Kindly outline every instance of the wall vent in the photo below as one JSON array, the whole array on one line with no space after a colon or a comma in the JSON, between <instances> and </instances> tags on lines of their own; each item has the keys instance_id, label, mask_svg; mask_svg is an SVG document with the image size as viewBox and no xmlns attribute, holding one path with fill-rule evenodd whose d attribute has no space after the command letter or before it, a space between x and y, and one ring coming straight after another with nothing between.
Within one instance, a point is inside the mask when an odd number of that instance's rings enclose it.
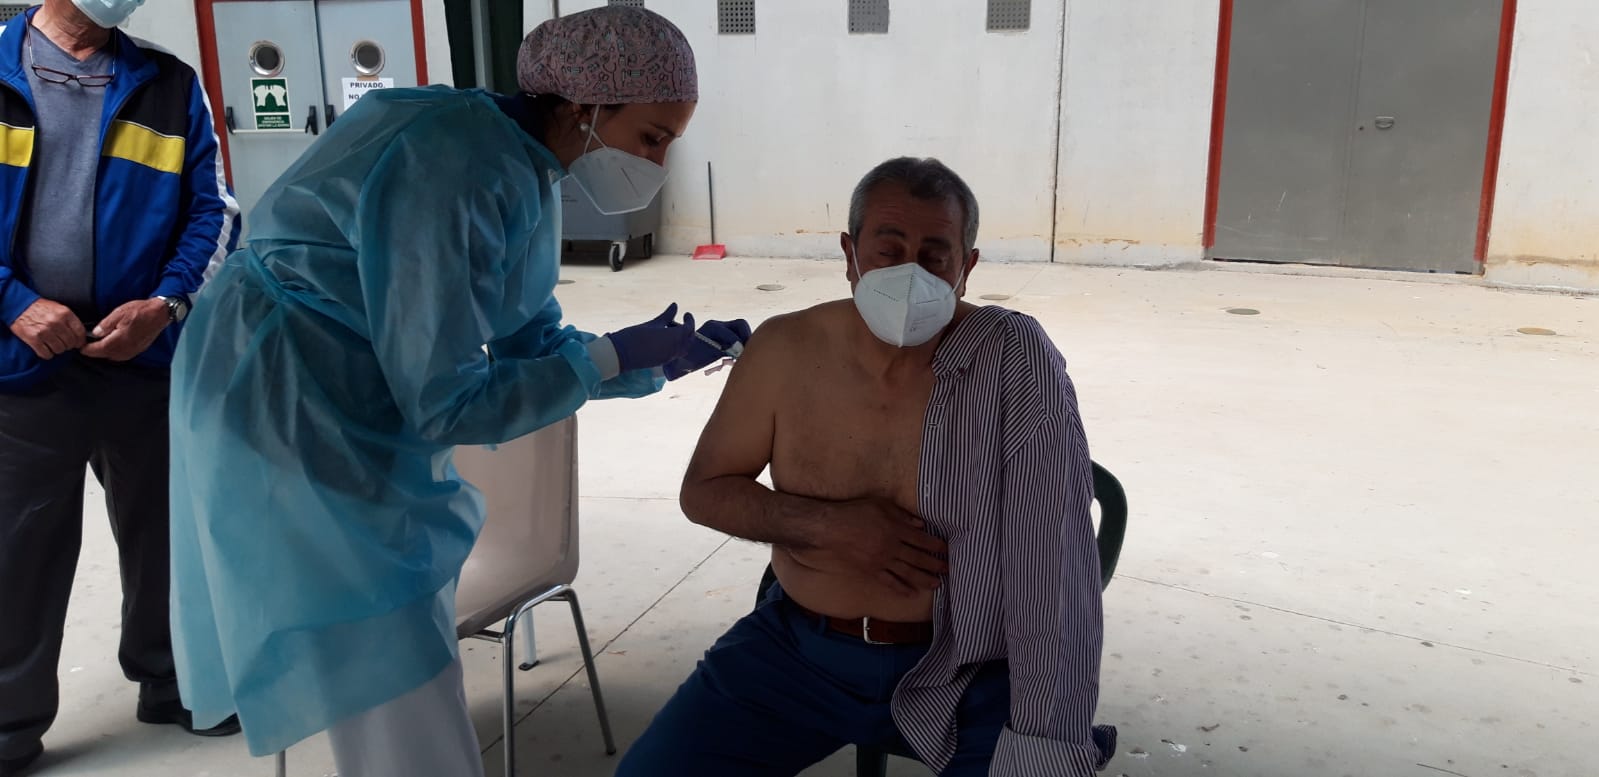
<instances>
[{"instance_id":1,"label":"wall vent","mask_svg":"<svg viewBox=\"0 0 1599 777\"><path fill-rule=\"evenodd\" d=\"M887 34L889 30L889 0L848 0L848 30L850 34Z\"/></svg>"},{"instance_id":2,"label":"wall vent","mask_svg":"<svg viewBox=\"0 0 1599 777\"><path fill-rule=\"evenodd\" d=\"M756 33L755 0L718 0L718 32L724 35L752 35Z\"/></svg>"},{"instance_id":3,"label":"wall vent","mask_svg":"<svg viewBox=\"0 0 1599 777\"><path fill-rule=\"evenodd\" d=\"M987 0L987 31L992 32L1025 31L1030 29L1030 0Z\"/></svg>"}]
</instances>

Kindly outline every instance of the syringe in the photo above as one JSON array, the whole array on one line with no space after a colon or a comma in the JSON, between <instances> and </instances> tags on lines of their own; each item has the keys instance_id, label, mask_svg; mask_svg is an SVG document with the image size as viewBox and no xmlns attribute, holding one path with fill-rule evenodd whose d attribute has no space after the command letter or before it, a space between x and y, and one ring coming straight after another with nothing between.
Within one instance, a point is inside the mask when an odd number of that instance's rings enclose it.
<instances>
[{"instance_id":1,"label":"syringe","mask_svg":"<svg viewBox=\"0 0 1599 777\"><path fill-rule=\"evenodd\" d=\"M721 344L702 333L696 332L696 337L702 341L721 351L726 357L713 366L705 370L703 374L708 376L734 363L742 355L743 344L735 341L732 345L724 348Z\"/></svg>"},{"instance_id":2,"label":"syringe","mask_svg":"<svg viewBox=\"0 0 1599 777\"><path fill-rule=\"evenodd\" d=\"M742 354L743 344L735 341L731 346L725 347L703 333L696 332L696 337L700 340L724 353L728 358L735 359L739 358Z\"/></svg>"}]
</instances>

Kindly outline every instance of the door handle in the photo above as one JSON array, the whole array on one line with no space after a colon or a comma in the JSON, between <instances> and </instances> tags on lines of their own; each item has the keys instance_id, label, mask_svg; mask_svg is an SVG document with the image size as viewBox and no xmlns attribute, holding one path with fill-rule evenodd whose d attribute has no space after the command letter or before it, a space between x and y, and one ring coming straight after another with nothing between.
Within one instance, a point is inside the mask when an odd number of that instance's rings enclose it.
<instances>
[{"instance_id":1,"label":"door handle","mask_svg":"<svg viewBox=\"0 0 1599 777\"><path fill-rule=\"evenodd\" d=\"M319 131L317 123L317 111L316 106L312 105L309 111L304 132L314 135L318 135Z\"/></svg>"},{"instance_id":2,"label":"door handle","mask_svg":"<svg viewBox=\"0 0 1599 777\"><path fill-rule=\"evenodd\" d=\"M336 118L335 109L333 104L324 104L324 115L325 125L329 127L333 124Z\"/></svg>"},{"instance_id":3,"label":"door handle","mask_svg":"<svg viewBox=\"0 0 1599 777\"><path fill-rule=\"evenodd\" d=\"M234 109L230 106L225 106L224 117L226 130L230 135L234 133L236 129L236 125Z\"/></svg>"},{"instance_id":4,"label":"door handle","mask_svg":"<svg viewBox=\"0 0 1599 777\"><path fill-rule=\"evenodd\" d=\"M1393 128L1396 122L1395 117L1389 116L1377 116L1374 121L1375 127L1379 130L1387 130Z\"/></svg>"}]
</instances>

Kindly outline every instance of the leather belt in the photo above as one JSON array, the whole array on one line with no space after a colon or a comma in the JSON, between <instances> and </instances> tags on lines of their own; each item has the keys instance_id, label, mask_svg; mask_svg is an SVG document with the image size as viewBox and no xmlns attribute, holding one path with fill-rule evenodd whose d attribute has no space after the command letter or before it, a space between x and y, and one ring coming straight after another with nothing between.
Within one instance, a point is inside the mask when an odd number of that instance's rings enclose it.
<instances>
[{"instance_id":1,"label":"leather belt","mask_svg":"<svg viewBox=\"0 0 1599 777\"><path fill-rule=\"evenodd\" d=\"M935 635L932 621L910 623L881 620L869 617L845 619L822 615L802 606L790 599L789 603L811 620L823 623L831 631L862 640L868 644L877 645L913 645L930 643Z\"/></svg>"}]
</instances>

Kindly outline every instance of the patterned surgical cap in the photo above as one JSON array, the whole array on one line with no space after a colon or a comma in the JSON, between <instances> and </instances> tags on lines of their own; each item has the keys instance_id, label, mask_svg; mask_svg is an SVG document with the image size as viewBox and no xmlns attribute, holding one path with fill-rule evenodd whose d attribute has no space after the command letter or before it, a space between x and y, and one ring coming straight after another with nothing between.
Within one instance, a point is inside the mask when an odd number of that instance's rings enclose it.
<instances>
[{"instance_id":1,"label":"patterned surgical cap","mask_svg":"<svg viewBox=\"0 0 1599 777\"><path fill-rule=\"evenodd\" d=\"M612 104L698 101L697 74L693 52L683 33L667 19L646 9L623 6L607 6L547 21L532 31L522 43L518 58L518 76L520 89L534 95L553 94L579 104Z\"/></svg>"}]
</instances>

